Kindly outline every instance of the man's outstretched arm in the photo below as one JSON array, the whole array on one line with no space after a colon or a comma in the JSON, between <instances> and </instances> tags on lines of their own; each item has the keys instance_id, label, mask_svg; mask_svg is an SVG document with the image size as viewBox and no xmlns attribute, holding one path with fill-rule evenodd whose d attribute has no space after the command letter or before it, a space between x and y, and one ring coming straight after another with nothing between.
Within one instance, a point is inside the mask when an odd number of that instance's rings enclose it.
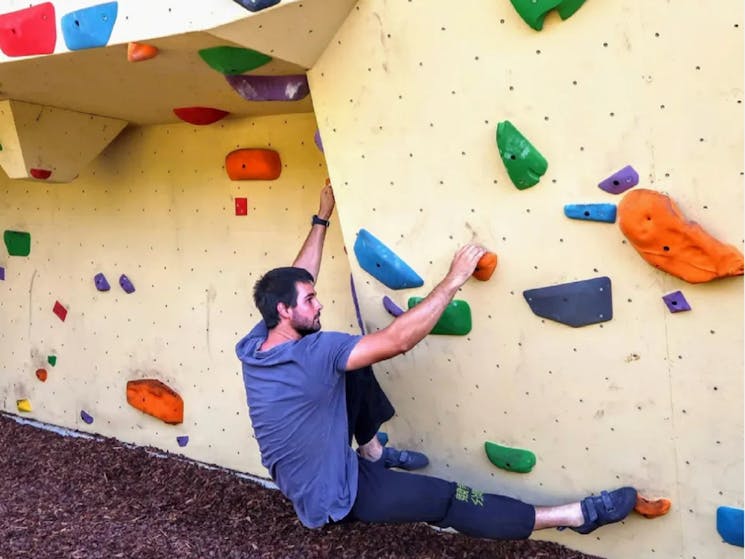
<instances>
[{"instance_id":1,"label":"man's outstretched arm","mask_svg":"<svg viewBox=\"0 0 745 559\"><path fill-rule=\"evenodd\" d=\"M305 241L293 263L292 266L302 268L308 271L316 281L318 277L327 227L321 224L313 224L309 233ZM335 201L332 188L329 180L327 179L326 183L320 194L320 202L319 206L318 217L324 220L329 220L335 205Z\"/></svg>"},{"instance_id":2,"label":"man's outstretched arm","mask_svg":"<svg viewBox=\"0 0 745 559\"><path fill-rule=\"evenodd\" d=\"M421 302L398 317L386 329L364 336L353 349L348 359L346 370L351 371L392 357L410 350L431 331L459 288L467 281L474 271L479 260L487 250L478 245L469 244L458 250L454 257L447 275Z\"/></svg>"}]
</instances>

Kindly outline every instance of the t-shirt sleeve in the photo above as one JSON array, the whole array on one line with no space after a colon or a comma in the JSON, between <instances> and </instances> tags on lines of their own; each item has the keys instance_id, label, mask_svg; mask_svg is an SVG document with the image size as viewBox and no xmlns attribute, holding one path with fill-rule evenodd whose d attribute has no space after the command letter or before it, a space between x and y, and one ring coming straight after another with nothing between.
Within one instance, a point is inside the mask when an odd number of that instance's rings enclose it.
<instances>
[{"instance_id":1,"label":"t-shirt sleeve","mask_svg":"<svg viewBox=\"0 0 745 559\"><path fill-rule=\"evenodd\" d=\"M344 373L346 370L346 365L350 354L362 336L335 332L320 332L315 338L308 348L310 354L312 359L317 365L326 370L338 373Z\"/></svg>"}]
</instances>

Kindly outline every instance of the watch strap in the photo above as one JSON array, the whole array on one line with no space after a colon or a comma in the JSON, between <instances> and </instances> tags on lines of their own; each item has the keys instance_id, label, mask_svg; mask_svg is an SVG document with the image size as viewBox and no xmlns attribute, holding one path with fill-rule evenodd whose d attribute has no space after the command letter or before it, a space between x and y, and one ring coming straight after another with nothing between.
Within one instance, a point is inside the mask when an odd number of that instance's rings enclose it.
<instances>
[{"instance_id":1,"label":"watch strap","mask_svg":"<svg viewBox=\"0 0 745 559\"><path fill-rule=\"evenodd\" d=\"M326 227L327 227L331 224L329 220L325 220L319 217L318 215L314 214L312 217L312 225L317 225L315 224L322 225Z\"/></svg>"}]
</instances>

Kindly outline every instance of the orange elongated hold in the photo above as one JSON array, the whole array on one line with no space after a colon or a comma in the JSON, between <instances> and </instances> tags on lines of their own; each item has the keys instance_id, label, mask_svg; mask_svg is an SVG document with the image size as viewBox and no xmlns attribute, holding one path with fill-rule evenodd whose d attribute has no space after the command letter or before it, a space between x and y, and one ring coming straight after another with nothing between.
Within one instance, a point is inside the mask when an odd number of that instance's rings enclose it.
<instances>
[{"instance_id":1,"label":"orange elongated hold","mask_svg":"<svg viewBox=\"0 0 745 559\"><path fill-rule=\"evenodd\" d=\"M278 153L274 150L258 148L245 148L232 151L226 157L225 165L228 176L233 180L273 180L279 178L281 171L281 161Z\"/></svg>"},{"instance_id":2,"label":"orange elongated hold","mask_svg":"<svg viewBox=\"0 0 745 559\"><path fill-rule=\"evenodd\" d=\"M665 515L671 509L671 501L665 498L661 498L654 500L647 499L638 494L637 495L637 501L634 510L647 518L653 518Z\"/></svg>"},{"instance_id":3,"label":"orange elongated hold","mask_svg":"<svg viewBox=\"0 0 745 559\"><path fill-rule=\"evenodd\" d=\"M128 42L127 57L128 62L138 62L154 58L158 54L159 50L157 47L144 43Z\"/></svg>"},{"instance_id":4,"label":"orange elongated hold","mask_svg":"<svg viewBox=\"0 0 745 559\"><path fill-rule=\"evenodd\" d=\"M473 277L481 281L486 281L490 279L497 265L498 259L496 254L492 252L486 252L479 260L473 273Z\"/></svg>"},{"instance_id":5,"label":"orange elongated hold","mask_svg":"<svg viewBox=\"0 0 745 559\"><path fill-rule=\"evenodd\" d=\"M157 379L142 379L138 380L128 381L126 390L128 403L137 409L170 424L179 424L183 422L183 401L179 394Z\"/></svg>"},{"instance_id":6,"label":"orange elongated hold","mask_svg":"<svg viewBox=\"0 0 745 559\"><path fill-rule=\"evenodd\" d=\"M742 253L733 246L722 243L710 235L699 224L687 220L673 200L664 194L649 189L637 189L626 194L618 207L619 223L621 230L641 256L653 266L691 283L703 283L718 278L743 275L745 266Z\"/></svg>"}]
</instances>

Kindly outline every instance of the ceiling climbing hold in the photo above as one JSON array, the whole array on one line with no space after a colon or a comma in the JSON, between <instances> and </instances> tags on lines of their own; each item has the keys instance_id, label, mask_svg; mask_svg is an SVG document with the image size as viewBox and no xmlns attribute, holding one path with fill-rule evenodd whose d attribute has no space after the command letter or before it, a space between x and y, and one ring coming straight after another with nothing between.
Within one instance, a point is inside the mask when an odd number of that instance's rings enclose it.
<instances>
[{"instance_id":1,"label":"ceiling climbing hold","mask_svg":"<svg viewBox=\"0 0 745 559\"><path fill-rule=\"evenodd\" d=\"M198 53L202 60L215 70L225 75L242 74L260 67L271 61L272 57L254 50L242 47L224 46L218 46L199 50Z\"/></svg>"},{"instance_id":2,"label":"ceiling climbing hold","mask_svg":"<svg viewBox=\"0 0 745 559\"><path fill-rule=\"evenodd\" d=\"M117 17L118 9L118 2L110 2L84 8L67 14L61 18L60 25L67 48L72 51L91 48L102 47L107 45Z\"/></svg>"},{"instance_id":3,"label":"ceiling climbing hold","mask_svg":"<svg viewBox=\"0 0 745 559\"><path fill-rule=\"evenodd\" d=\"M127 50L127 60L130 62L136 62L148 60L154 58L159 53L159 49L155 46L143 43L133 42L129 42Z\"/></svg>"},{"instance_id":4,"label":"ceiling climbing hold","mask_svg":"<svg viewBox=\"0 0 745 559\"><path fill-rule=\"evenodd\" d=\"M245 8L252 12L256 12L275 5L279 3L282 0L234 0L239 4Z\"/></svg>"},{"instance_id":5,"label":"ceiling climbing hold","mask_svg":"<svg viewBox=\"0 0 745 559\"><path fill-rule=\"evenodd\" d=\"M196 125L208 125L218 121L230 114L228 111L209 107L198 107L188 107L174 108L173 111L178 118L185 122Z\"/></svg>"},{"instance_id":6,"label":"ceiling climbing hold","mask_svg":"<svg viewBox=\"0 0 745 559\"><path fill-rule=\"evenodd\" d=\"M557 10L562 20L565 20L572 16L583 4L585 0L511 0L514 7L523 20L531 27L539 32L542 28L546 14L553 9Z\"/></svg>"},{"instance_id":7,"label":"ceiling climbing hold","mask_svg":"<svg viewBox=\"0 0 745 559\"><path fill-rule=\"evenodd\" d=\"M47 2L16 11L0 14L0 49L6 56L13 57L53 54L56 44L56 18L53 3Z\"/></svg>"},{"instance_id":8,"label":"ceiling climbing hold","mask_svg":"<svg viewBox=\"0 0 745 559\"><path fill-rule=\"evenodd\" d=\"M306 75L287 75L271 76L249 75L226 75L225 78L234 90L245 99L251 101L295 101L300 100L307 96L310 91Z\"/></svg>"}]
</instances>

